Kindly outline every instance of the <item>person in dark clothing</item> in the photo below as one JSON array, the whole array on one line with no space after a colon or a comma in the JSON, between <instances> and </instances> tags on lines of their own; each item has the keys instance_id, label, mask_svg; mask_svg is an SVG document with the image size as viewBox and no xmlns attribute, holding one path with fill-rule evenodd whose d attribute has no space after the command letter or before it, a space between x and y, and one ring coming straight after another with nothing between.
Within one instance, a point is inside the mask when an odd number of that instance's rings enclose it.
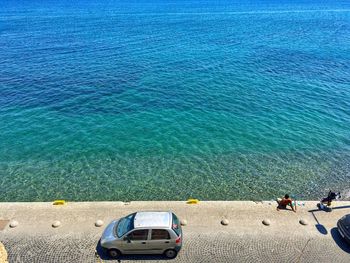
<instances>
[{"instance_id":1,"label":"person in dark clothing","mask_svg":"<svg viewBox=\"0 0 350 263\"><path fill-rule=\"evenodd\" d=\"M336 192L329 191L328 196L324 198L322 198L319 204L316 205L321 209L325 209L326 208L331 209L330 207L332 203L332 201L337 199L341 198L340 192L336 193ZM326 204L328 206L323 206Z\"/></svg>"}]
</instances>

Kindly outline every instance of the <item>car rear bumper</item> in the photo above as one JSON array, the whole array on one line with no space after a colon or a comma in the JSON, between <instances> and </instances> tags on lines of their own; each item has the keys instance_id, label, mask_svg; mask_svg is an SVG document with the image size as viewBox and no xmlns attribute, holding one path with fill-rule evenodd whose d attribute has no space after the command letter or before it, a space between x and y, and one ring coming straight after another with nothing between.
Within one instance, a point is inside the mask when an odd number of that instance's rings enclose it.
<instances>
[{"instance_id":1,"label":"car rear bumper","mask_svg":"<svg viewBox=\"0 0 350 263\"><path fill-rule=\"evenodd\" d=\"M182 246L181 244L180 246L176 246L175 249L178 253L181 249L182 247Z\"/></svg>"}]
</instances>

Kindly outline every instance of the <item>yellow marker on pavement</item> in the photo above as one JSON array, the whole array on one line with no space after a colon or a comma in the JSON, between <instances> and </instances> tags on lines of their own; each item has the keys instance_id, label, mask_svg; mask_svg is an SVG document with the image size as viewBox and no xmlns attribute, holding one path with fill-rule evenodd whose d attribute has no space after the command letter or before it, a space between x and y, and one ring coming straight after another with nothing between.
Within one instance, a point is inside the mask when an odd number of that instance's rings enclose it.
<instances>
[{"instance_id":1,"label":"yellow marker on pavement","mask_svg":"<svg viewBox=\"0 0 350 263\"><path fill-rule=\"evenodd\" d=\"M8 263L8 255L6 250L3 244L0 241L0 263Z\"/></svg>"},{"instance_id":2,"label":"yellow marker on pavement","mask_svg":"<svg viewBox=\"0 0 350 263\"><path fill-rule=\"evenodd\" d=\"M199 200L197 199L188 199L187 202L187 204L198 204L199 202Z\"/></svg>"},{"instance_id":3,"label":"yellow marker on pavement","mask_svg":"<svg viewBox=\"0 0 350 263\"><path fill-rule=\"evenodd\" d=\"M64 200L55 200L53 203L53 205L65 205L66 203L66 201Z\"/></svg>"}]
</instances>

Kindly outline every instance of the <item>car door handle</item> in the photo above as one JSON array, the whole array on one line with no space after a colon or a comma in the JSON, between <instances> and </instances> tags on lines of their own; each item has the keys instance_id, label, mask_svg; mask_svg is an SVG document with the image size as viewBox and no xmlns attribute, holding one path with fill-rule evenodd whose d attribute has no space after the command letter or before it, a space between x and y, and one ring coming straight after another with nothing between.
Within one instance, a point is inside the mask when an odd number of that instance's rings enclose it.
<instances>
[{"instance_id":1,"label":"car door handle","mask_svg":"<svg viewBox=\"0 0 350 263\"><path fill-rule=\"evenodd\" d=\"M169 241L165 241L165 243L169 243Z\"/></svg>"},{"instance_id":2,"label":"car door handle","mask_svg":"<svg viewBox=\"0 0 350 263\"><path fill-rule=\"evenodd\" d=\"M146 242L141 242L142 244L146 244Z\"/></svg>"}]
</instances>

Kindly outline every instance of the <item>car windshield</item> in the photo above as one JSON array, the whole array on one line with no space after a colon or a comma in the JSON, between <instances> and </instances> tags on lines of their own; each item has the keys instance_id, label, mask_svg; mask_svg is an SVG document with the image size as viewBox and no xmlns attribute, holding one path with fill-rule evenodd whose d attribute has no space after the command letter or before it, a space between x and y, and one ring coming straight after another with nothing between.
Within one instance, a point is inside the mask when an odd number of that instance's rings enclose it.
<instances>
[{"instance_id":1,"label":"car windshield","mask_svg":"<svg viewBox=\"0 0 350 263\"><path fill-rule=\"evenodd\" d=\"M118 237L122 237L124 234L128 232L134 228L134 219L135 213L130 215L129 215L121 219L120 220L116 229L116 233Z\"/></svg>"}]
</instances>

